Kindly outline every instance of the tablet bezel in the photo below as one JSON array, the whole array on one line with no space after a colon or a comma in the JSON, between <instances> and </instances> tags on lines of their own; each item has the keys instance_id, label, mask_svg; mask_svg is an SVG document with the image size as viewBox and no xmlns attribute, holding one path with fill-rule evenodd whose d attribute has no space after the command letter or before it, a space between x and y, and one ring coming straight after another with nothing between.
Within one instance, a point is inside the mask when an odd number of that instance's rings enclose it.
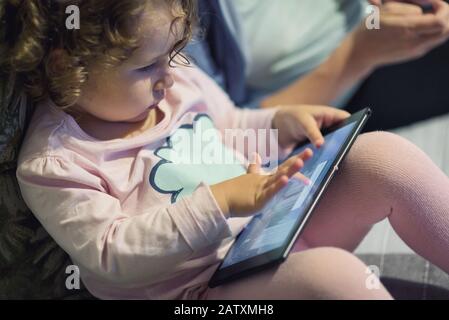
<instances>
[{"instance_id":1,"label":"tablet bezel","mask_svg":"<svg viewBox=\"0 0 449 320\"><path fill-rule=\"evenodd\" d=\"M220 268L227 255L225 257L222 262L218 267L209 282L209 287L212 288L239 278L270 266L278 264L285 260L293 247L297 239L309 220L310 216L335 173L338 169L339 164L341 163L369 118L372 112L370 108L365 108L354 114L340 123L333 126L327 129L323 130L323 136L341 128L354 122L358 122L346 140L342 145L329 170L321 183L317 189L315 199L305 211L306 213L296 222L297 226L292 229L297 230L286 238L289 238L286 245L247 259L237 263L221 269ZM292 153L293 155L298 148L304 147L310 141L306 141L297 146ZM237 240L242 233L235 238Z\"/></svg>"}]
</instances>

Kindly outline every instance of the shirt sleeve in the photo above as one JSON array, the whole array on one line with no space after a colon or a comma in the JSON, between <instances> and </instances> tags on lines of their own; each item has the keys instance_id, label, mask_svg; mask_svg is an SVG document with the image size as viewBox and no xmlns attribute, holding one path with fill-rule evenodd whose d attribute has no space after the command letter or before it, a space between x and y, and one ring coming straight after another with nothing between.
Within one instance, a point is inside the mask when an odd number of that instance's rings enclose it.
<instances>
[{"instance_id":1,"label":"shirt sleeve","mask_svg":"<svg viewBox=\"0 0 449 320\"><path fill-rule=\"evenodd\" d=\"M232 236L232 231L207 185L202 182L191 195L184 197L174 204L158 206L148 208L148 212L131 216L123 212L119 200L104 191L100 178L60 156L46 156L25 161L20 164L17 171L17 176L22 195L28 206L52 237L74 260L100 279L125 287L148 285L170 278L185 261L197 251L209 246L219 246L221 240Z\"/></svg>"}]
</instances>

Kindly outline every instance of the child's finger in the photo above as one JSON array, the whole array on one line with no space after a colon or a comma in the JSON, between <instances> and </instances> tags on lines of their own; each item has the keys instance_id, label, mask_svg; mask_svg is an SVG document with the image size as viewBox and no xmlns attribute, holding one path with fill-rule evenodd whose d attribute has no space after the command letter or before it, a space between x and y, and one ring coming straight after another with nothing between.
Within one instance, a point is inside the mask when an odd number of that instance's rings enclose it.
<instances>
[{"instance_id":1,"label":"child's finger","mask_svg":"<svg viewBox=\"0 0 449 320\"><path fill-rule=\"evenodd\" d=\"M280 177L282 175L287 175L289 178L301 168L303 167L304 163L304 162L299 155L297 155L287 160L289 161L283 163L273 175L275 179Z\"/></svg>"},{"instance_id":2,"label":"child's finger","mask_svg":"<svg viewBox=\"0 0 449 320\"><path fill-rule=\"evenodd\" d=\"M302 182L307 185L310 185L311 184L311 180L307 177L301 173L299 172L298 172L294 174L292 178L294 178Z\"/></svg>"},{"instance_id":3,"label":"child's finger","mask_svg":"<svg viewBox=\"0 0 449 320\"><path fill-rule=\"evenodd\" d=\"M319 147L324 144L324 137L323 137L319 127L316 120L315 119L312 115L308 115L297 119L299 120L308 139L317 147Z\"/></svg>"},{"instance_id":4,"label":"child's finger","mask_svg":"<svg viewBox=\"0 0 449 320\"><path fill-rule=\"evenodd\" d=\"M292 156L281 164L278 168L287 167L294 163L298 158L302 160L304 162L308 160L313 156L313 152L312 149L308 148L306 148L306 149L299 153Z\"/></svg>"},{"instance_id":5,"label":"child's finger","mask_svg":"<svg viewBox=\"0 0 449 320\"><path fill-rule=\"evenodd\" d=\"M344 110L342 110L330 107L319 107L314 110L313 115L315 121L320 123L319 128L328 127L329 127L336 124L341 122L348 118L351 114Z\"/></svg>"},{"instance_id":6,"label":"child's finger","mask_svg":"<svg viewBox=\"0 0 449 320\"><path fill-rule=\"evenodd\" d=\"M260 174L261 172L261 163L262 161L260 155L256 152L255 152L252 157L251 161L248 167L247 172L248 173Z\"/></svg>"},{"instance_id":7,"label":"child's finger","mask_svg":"<svg viewBox=\"0 0 449 320\"><path fill-rule=\"evenodd\" d=\"M271 184L276 182L280 177L285 175L288 179L290 178L302 168L304 164L303 160L298 156L296 156L289 159L284 163L280 166L276 172L270 176L266 183Z\"/></svg>"},{"instance_id":8,"label":"child's finger","mask_svg":"<svg viewBox=\"0 0 449 320\"><path fill-rule=\"evenodd\" d=\"M371 5L379 6L382 5L382 0L368 0Z\"/></svg>"},{"instance_id":9,"label":"child's finger","mask_svg":"<svg viewBox=\"0 0 449 320\"><path fill-rule=\"evenodd\" d=\"M308 148L307 148L299 154L298 155L304 162L308 160L313 157L313 153L312 149Z\"/></svg>"},{"instance_id":10,"label":"child's finger","mask_svg":"<svg viewBox=\"0 0 449 320\"><path fill-rule=\"evenodd\" d=\"M286 175L290 178L293 174L297 173L304 165L304 162L308 160L313 156L313 152L310 148L306 148L305 150L298 154L291 157L278 167L276 171L271 175L271 179L266 183L272 183L280 176L285 174ZM295 163L297 161L299 162L296 164L300 166L290 169ZM303 161L302 162L297 160L299 159ZM290 172L289 174L289 170L291 170Z\"/></svg>"},{"instance_id":11,"label":"child's finger","mask_svg":"<svg viewBox=\"0 0 449 320\"><path fill-rule=\"evenodd\" d=\"M291 157L279 166L276 173L280 172L282 174L286 173L288 168L289 168L293 165L299 160L300 168L298 168L298 170L304 166L304 162L308 160L313 156L313 151L309 148L304 149L302 152Z\"/></svg>"},{"instance_id":12,"label":"child's finger","mask_svg":"<svg viewBox=\"0 0 449 320\"><path fill-rule=\"evenodd\" d=\"M284 176L281 176L271 184L264 184L267 186L262 190L261 195L262 199L266 200L270 199L284 187L288 184L288 182L289 178L287 176L283 175Z\"/></svg>"}]
</instances>

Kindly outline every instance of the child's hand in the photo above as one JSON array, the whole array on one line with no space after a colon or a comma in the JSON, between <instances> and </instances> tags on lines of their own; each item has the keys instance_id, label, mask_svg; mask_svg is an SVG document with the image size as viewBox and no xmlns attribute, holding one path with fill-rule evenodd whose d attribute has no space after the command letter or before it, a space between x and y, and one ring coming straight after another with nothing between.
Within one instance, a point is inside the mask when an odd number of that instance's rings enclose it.
<instances>
[{"instance_id":1,"label":"child's hand","mask_svg":"<svg viewBox=\"0 0 449 320\"><path fill-rule=\"evenodd\" d=\"M301 154L293 156L280 165L273 174L264 174L261 168L261 161L260 156L256 156L255 163L249 165L247 174L211 186L211 190L216 200L222 211L226 216L235 217L244 217L252 215L262 209L267 202L288 183L288 180L293 177L302 181L307 184L309 181L305 176L298 172L303 166L305 161L311 158L313 154L311 149L306 149Z\"/></svg>"},{"instance_id":2,"label":"child's hand","mask_svg":"<svg viewBox=\"0 0 449 320\"><path fill-rule=\"evenodd\" d=\"M307 138L317 147L324 145L324 138L321 133L320 129L324 127L328 127L340 122L350 116L348 112L331 107L317 106L300 106L284 106L280 108L275 115L272 122L272 128L278 130L279 145L283 148L290 148Z\"/></svg>"}]
</instances>

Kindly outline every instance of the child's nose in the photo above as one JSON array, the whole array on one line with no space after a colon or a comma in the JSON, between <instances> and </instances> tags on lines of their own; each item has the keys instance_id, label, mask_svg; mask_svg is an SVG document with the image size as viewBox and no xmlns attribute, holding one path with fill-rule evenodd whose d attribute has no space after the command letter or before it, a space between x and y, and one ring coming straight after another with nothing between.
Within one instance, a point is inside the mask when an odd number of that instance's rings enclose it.
<instances>
[{"instance_id":1,"label":"child's nose","mask_svg":"<svg viewBox=\"0 0 449 320\"><path fill-rule=\"evenodd\" d=\"M166 74L159 80L158 80L154 86L154 90L157 91L167 89L173 86L174 82L174 81L171 75L170 74Z\"/></svg>"}]
</instances>

